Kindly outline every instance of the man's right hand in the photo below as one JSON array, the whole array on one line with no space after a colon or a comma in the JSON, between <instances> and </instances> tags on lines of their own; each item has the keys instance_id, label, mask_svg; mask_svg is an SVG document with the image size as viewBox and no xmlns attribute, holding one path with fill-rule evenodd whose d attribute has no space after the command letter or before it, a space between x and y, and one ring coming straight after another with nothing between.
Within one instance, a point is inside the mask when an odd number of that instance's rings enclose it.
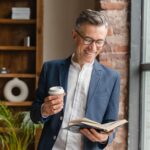
<instances>
[{"instance_id":1,"label":"man's right hand","mask_svg":"<svg viewBox=\"0 0 150 150\"><path fill-rule=\"evenodd\" d=\"M44 102L41 107L41 111L42 117L46 118L47 117L51 115L53 115L59 112L63 109L64 102L63 101L64 94L62 95L49 96L44 99Z\"/></svg>"}]
</instances>

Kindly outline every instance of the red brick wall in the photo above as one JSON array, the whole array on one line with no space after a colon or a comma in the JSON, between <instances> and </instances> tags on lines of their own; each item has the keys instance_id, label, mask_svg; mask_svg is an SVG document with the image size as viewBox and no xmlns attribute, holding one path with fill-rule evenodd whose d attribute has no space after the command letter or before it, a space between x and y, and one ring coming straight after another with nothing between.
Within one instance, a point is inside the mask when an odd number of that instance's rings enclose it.
<instances>
[{"instance_id":1,"label":"red brick wall","mask_svg":"<svg viewBox=\"0 0 150 150\"><path fill-rule=\"evenodd\" d=\"M121 77L121 87L120 100L119 117L120 119L125 118L127 118L128 110L128 69L129 49L129 20L128 13L129 9L128 4L130 3L126 0L98 0L100 1L96 1L96 8L105 12L109 18L110 24L109 31L107 39L107 43L104 47L103 51L99 57L100 62L110 67L115 69L120 73ZM118 130L116 137L114 141L111 145L106 148L108 150L127 150L127 126L122 126L124 127L119 127Z\"/></svg>"}]
</instances>

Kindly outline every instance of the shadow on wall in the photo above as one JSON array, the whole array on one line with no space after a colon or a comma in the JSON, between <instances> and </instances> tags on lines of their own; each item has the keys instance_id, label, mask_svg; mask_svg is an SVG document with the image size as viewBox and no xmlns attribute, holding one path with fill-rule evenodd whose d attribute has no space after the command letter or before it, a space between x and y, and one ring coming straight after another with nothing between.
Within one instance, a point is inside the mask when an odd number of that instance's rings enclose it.
<instances>
[{"instance_id":1,"label":"shadow on wall","mask_svg":"<svg viewBox=\"0 0 150 150\"><path fill-rule=\"evenodd\" d=\"M71 54L73 50L73 42L71 33L73 28L76 17L80 12L80 11L85 9L87 8L94 9L95 1L91 0L75 0L77 1L71 0L66 0L62 1L56 0L44 0L44 56L43 61L55 59L65 58Z\"/></svg>"}]
</instances>

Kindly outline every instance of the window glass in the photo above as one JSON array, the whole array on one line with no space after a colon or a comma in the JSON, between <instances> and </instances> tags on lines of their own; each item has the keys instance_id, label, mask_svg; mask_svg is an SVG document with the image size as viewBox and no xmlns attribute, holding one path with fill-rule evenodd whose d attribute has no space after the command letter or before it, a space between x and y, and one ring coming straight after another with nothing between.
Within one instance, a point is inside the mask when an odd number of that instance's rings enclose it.
<instances>
[{"instance_id":1,"label":"window glass","mask_svg":"<svg viewBox=\"0 0 150 150\"><path fill-rule=\"evenodd\" d=\"M142 102L141 101L142 107L142 117L141 124L142 128L141 139L141 144L142 148L140 149L145 150L150 150L150 71L148 72L144 72L142 75Z\"/></svg>"},{"instance_id":2,"label":"window glass","mask_svg":"<svg viewBox=\"0 0 150 150\"><path fill-rule=\"evenodd\" d=\"M143 71L142 69L142 86L141 104L141 117L140 121L141 125L141 150L150 150L150 69L147 71ZM150 0L146 0L142 3L144 3L143 8L143 18L142 16L143 22L142 26L143 28L143 33L142 31L143 38L141 38L142 42L142 62L143 66L145 63L150 63Z\"/></svg>"},{"instance_id":3,"label":"window glass","mask_svg":"<svg viewBox=\"0 0 150 150\"><path fill-rule=\"evenodd\" d=\"M144 6L143 11L144 9L143 16L143 40L142 38L143 43L142 41L143 47L143 63L150 63L150 0L145 0L144 2Z\"/></svg>"}]
</instances>

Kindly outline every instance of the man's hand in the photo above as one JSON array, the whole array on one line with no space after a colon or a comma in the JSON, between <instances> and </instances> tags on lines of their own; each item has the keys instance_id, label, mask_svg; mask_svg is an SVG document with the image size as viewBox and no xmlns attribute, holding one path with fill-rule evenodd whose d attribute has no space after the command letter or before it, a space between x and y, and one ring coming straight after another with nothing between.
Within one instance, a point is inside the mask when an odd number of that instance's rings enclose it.
<instances>
[{"instance_id":1,"label":"man's hand","mask_svg":"<svg viewBox=\"0 0 150 150\"><path fill-rule=\"evenodd\" d=\"M41 113L43 117L47 117L51 115L55 114L59 112L63 109L63 105L64 105L63 101L64 93L63 95L59 95L55 96L57 95L53 96L49 96L44 99L44 102L41 107Z\"/></svg>"},{"instance_id":2,"label":"man's hand","mask_svg":"<svg viewBox=\"0 0 150 150\"><path fill-rule=\"evenodd\" d=\"M109 135L113 133L113 131L112 131L108 133L103 132L99 132L94 129L90 128L92 129L88 129L84 128L85 129L81 129L80 132L81 133L86 137L93 142L95 142L106 143L108 139Z\"/></svg>"}]
</instances>

